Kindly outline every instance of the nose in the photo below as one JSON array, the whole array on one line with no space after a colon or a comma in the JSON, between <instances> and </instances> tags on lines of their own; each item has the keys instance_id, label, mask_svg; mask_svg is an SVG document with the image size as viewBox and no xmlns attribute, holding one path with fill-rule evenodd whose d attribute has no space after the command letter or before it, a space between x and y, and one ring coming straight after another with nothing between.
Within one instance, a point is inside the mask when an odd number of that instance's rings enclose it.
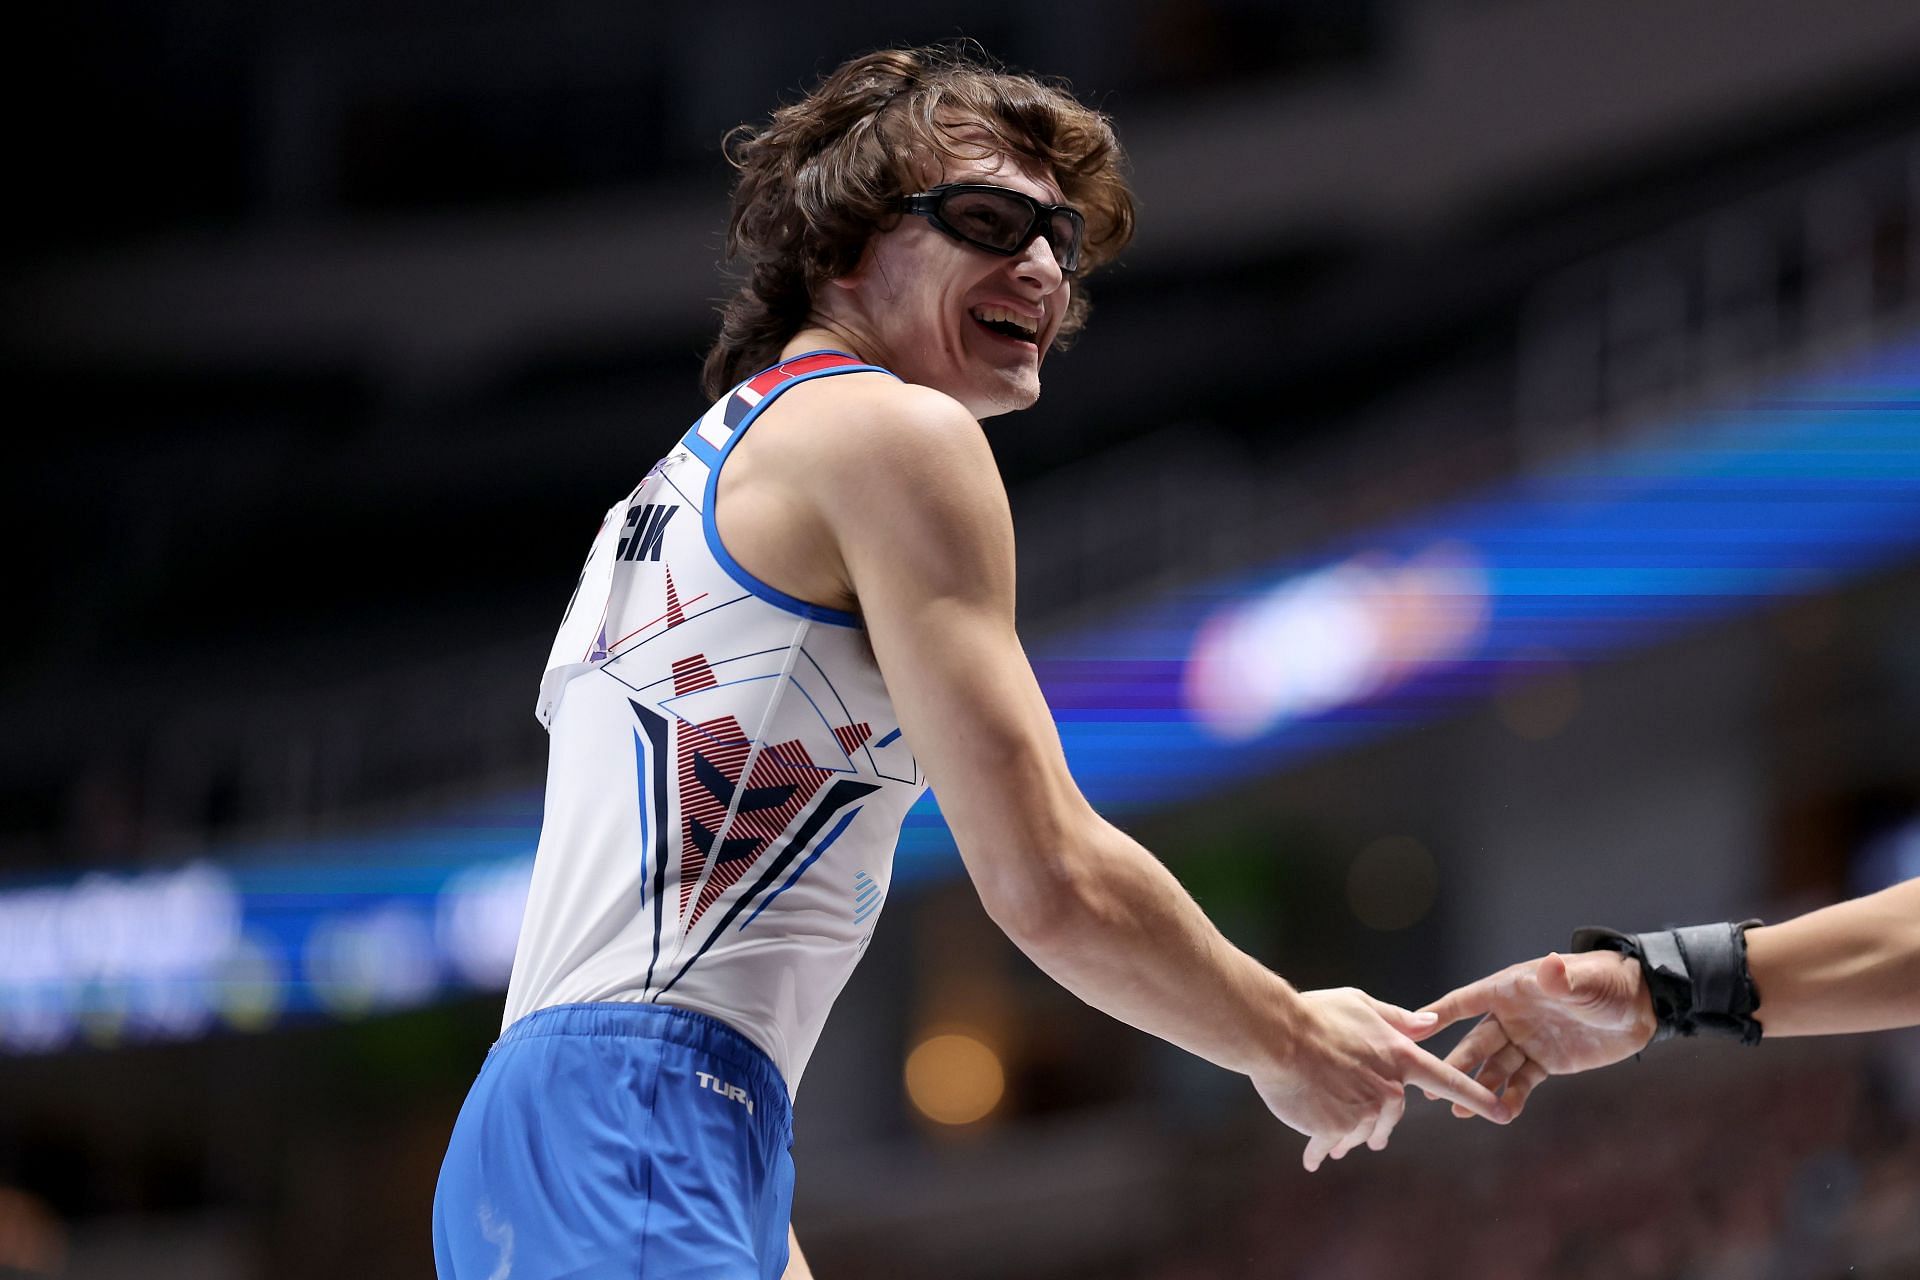
<instances>
[{"instance_id":1,"label":"nose","mask_svg":"<svg viewBox=\"0 0 1920 1280\"><path fill-rule=\"evenodd\" d=\"M1024 281L1030 281L1049 294L1064 280L1064 272L1046 236L1036 233L1014 261L1016 275Z\"/></svg>"}]
</instances>

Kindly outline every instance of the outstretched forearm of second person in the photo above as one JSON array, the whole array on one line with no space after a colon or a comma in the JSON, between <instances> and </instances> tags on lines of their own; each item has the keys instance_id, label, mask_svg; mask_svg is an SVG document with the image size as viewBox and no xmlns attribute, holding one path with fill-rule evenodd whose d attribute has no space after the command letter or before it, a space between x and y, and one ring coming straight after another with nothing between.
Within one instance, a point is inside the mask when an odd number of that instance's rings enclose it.
<instances>
[{"instance_id":1,"label":"outstretched forearm of second person","mask_svg":"<svg viewBox=\"0 0 1920 1280\"><path fill-rule=\"evenodd\" d=\"M1746 934L1749 968L1761 1000L1755 1015L1767 1037L1848 1033L1920 1025L1920 877L1879 892L1811 912L1776 925L1751 927Z\"/></svg>"}]
</instances>

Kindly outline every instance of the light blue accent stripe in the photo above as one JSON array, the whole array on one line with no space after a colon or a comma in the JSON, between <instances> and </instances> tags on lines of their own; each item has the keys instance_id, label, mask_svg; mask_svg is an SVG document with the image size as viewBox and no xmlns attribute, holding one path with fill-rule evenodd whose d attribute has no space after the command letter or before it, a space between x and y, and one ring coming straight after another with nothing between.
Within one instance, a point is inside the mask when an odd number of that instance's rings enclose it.
<instances>
[{"instance_id":1,"label":"light blue accent stripe","mask_svg":"<svg viewBox=\"0 0 1920 1280\"><path fill-rule=\"evenodd\" d=\"M895 729L873 744L876 749L885 747L900 737L902 730L898 728Z\"/></svg>"},{"instance_id":2,"label":"light blue accent stripe","mask_svg":"<svg viewBox=\"0 0 1920 1280\"><path fill-rule=\"evenodd\" d=\"M710 468L704 495L703 526L710 552L725 571L747 590L783 610L811 620L859 630L863 626L857 615L797 599L763 582L734 560L721 541L715 516L715 500L720 473L727 457L759 415L784 392L795 385L818 378L858 372L880 372L895 376L879 366L858 364L816 370L790 379L771 389L738 424ZM824 354L819 352L809 352L802 355Z\"/></svg>"},{"instance_id":3,"label":"light blue accent stripe","mask_svg":"<svg viewBox=\"0 0 1920 1280\"><path fill-rule=\"evenodd\" d=\"M649 847L648 811L649 807L646 786L645 750L636 728L633 732L634 741L637 789L641 836L640 845L641 854L640 899L641 906L645 903L648 871L647 854Z\"/></svg>"},{"instance_id":4,"label":"light blue accent stripe","mask_svg":"<svg viewBox=\"0 0 1920 1280\"><path fill-rule=\"evenodd\" d=\"M718 467L722 458L722 453L703 437L699 433L699 422L683 438L682 442L691 453L711 469Z\"/></svg>"},{"instance_id":5,"label":"light blue accent stripe","mask_svg":"<svg viewBox=\"0 0 1920 1280\"><path fill-rule=\"evenodd\" d=\"M853 819L861 810L861 806L856 806L843 815L827 835L821 840L812 853L800 863L783 884L763 901L739 927L742 931L779 896L792 886L813 863L818 860L846 829Z\"/></svg>"},{"instance_id":6,"label":"light blue accent stripe","mask_svg":"<svg viewBox=\"0 0 1920 1280\"><path fill-rule=\"evenodd\" d=\"M863 902L874 894L878 892L877 884L871 881L866 881L860 892L856 894L856 903Z\"/></svg>"}]
</instances>

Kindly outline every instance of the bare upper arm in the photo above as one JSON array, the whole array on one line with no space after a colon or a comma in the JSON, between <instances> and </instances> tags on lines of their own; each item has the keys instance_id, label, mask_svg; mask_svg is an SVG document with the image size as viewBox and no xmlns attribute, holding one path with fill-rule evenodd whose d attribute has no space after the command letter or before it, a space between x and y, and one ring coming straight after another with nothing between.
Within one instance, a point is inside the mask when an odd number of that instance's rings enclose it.
<instances>
[{"instance_id":1,"label":"bare upper arm","mask_svg":"<svg viewBox=\"0 0 1920 1280\"><path fill-rule=\"evenodd\" d=\"M1012 519L995 460L978 425L957 402L926 388L896 385L866 399L861 408L872 416L822 444L812 480L906 737L927 773L985 903L1003 923L1063 868L1057 855L1070 846L1070 828L1091 815L1066 767L1054 723L1014 629L1015 559Z\"/></svg>"}]
</instances>

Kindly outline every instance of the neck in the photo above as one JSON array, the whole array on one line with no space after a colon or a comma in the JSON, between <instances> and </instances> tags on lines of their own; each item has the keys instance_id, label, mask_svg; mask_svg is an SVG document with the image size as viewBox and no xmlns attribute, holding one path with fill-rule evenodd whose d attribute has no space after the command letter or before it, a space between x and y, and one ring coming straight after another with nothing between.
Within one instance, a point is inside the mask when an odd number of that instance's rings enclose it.
<instances>
[{"instance_id":1,"label":"neck","mask_svg":"<svg viewBox=\"0 0 1920 1280\"><path fill-rule=\"evenodd\" d=\"M877 344L857 336L846 326L816 313L809 317L807 324L784 344L780 354L783 361L808 352L829 348L846 352L865 362L890 368Z\"/></svg>"}]
</instances>

